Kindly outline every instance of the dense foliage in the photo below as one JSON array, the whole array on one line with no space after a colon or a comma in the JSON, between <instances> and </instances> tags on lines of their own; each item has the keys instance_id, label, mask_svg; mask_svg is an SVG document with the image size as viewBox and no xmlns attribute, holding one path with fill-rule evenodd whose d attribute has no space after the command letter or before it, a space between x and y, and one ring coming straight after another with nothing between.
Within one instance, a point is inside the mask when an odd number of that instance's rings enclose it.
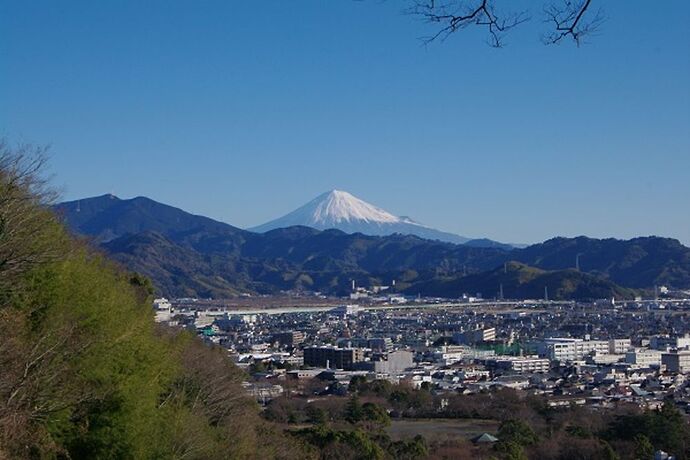
<instances>
[{"instance_id":1,"label":"dense foliage","mask_svg":"<svg viewBox=\"0 0 690 460\"><path fill-rule=\"evenodd\" d=\"M293 438L285 438L260 418L257 404L246 396L241 386L242 374L221 350L209 348L190 335L156 328L151 309L151 285L143 277L127 274L81 243L69 238L47 205L30 147L18 152L3 146L0 164L0 388L0 458L83 458L94 459L197 458L304 458L305 454Z\"/></svg>"},{"instance_id":2,"label":"dense foliage","mask_svg":"<svg viewBox=\"0 0 690 460\"><path fill-rule=\"evenodd\" d=\"M658 410L644 410L636 405L621 402L617 407L601 410L578 406L550 408L543 397L505 388L468 395L436 393L430 385L417 389L405 384L393 384L384 380L368 380L360 375L350 381L347 395L319 397L308 395L304 397L284 397L273 400L264 414L270 420L300 427L307 423L313 426L294 430L297 437L320 448L321 459L366 458L366 452L378 452L379 458L490 459L516 460L521 459L572 460L651 459L654 451L661 449L673 454L679 459L690 459L690 427L687 419L678 409L671 398ZM464 436L444 436L435 434L434 421L440 429L448 421L458 419L487 430L499 440L494 444L474 444ZM428 422L422 436L393 441L387 428L397 423L405 424L405 420ZM363 450L353 448L355 444L362 446ZM360 439L353 445L352 439Z\"/></svg>"}]
</instances>

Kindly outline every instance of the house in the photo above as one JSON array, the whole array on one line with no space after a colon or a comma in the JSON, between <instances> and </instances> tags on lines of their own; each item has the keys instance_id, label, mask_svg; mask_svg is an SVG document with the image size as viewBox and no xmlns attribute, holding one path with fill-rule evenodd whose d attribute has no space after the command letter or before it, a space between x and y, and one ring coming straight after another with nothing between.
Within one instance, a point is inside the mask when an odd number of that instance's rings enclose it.
<instances>
[{"instance_id":1,"label":"house","mask_svg":"<svg viewBox=\"0 0 690 460\"><path fill-rule=\"evenodd\" d=\"M475 444L487 444L494 443L498 441L498 438L495 437L488 433L484 433L471 439L471 441Z\"/></svg>"}]
</instances>

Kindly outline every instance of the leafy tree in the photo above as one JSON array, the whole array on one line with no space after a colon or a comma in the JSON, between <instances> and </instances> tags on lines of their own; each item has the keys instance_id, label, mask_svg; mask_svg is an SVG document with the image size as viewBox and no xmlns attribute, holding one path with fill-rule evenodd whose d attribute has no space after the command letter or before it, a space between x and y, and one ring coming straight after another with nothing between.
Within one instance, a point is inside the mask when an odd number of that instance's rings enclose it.
<instances>
[{"instance_id":1,"label":"leafy tree","mask_svg":"<svg viewBox=\"0 0 690 460\"><path fill-rule=\"evenodd\" d=\"M306 413L309 422L315 424L325 424L327 421L327 414L325 410L319 407L317 407L312 404L312 405L307 406Z\"/></svg>"},{"instance_id":2,"label":"leafy tree","mask_svg":"<svg viewBox=\"0 0 690 460\"><path fill-rule=\"evenodd\" d=\"M363 431L359 429L337 431L322 425L301 430L294 433L296 437L305 441L319 450L321 459L348 459L375 460L384 459L386 456L386 452Z\"/></svg>"},{"instance_id":3,"label":"leafy tree","mask_svg":"<svg viewBox=\"0 0 690 460\"><path fill-rule=\"evenodd\" d=\"M592 437L592 433L587 429L583 427L579 426L567 426L566 430L570 435L581 438L588 438Z\"/></svg>"},{"instance_id":4,"label":"leafy tree","mask_svg":"<svg viewBox=\"0 0 690 460\"><path fill-rule=\"evenodd\" d=\"M249 373L253 375L267 372L267 368L263 361L259 360L255 360L254 363L251 364Z\"/></svg>"},{"instance_id":5,"label":"leafy tree","mask_svg":"<svg viewBox=\"0 0 690 460\"><path fill-rule=\"evenodd\" d=\"M639 432L634 438L635 444L635 460L648 460L653 458L654 454L654 447L647 436Z\"/></svg>"},{"instance_id":6,"label":"leafy tree","mask_svg":"<svg viewBox=\"0 0 690 460\"><path fill-rule=\"evenodd\" d=\"M398 441L391 443L387 450L393 458L401 460L413 460L425 458L428 456L429 452L426 442L423 436L417 434L413 439Z\"/></svg>"},{"instance_id":7,"label":"leafy tree","mask_svg":"<svg viewBox=\"0 0 690 460\"><path fill-rule=\"evenodd\" d=\"M390 418L387 412L384 408L377 404L370 402L365 402L362 407L362 420L373 422L378 425L382 426L386 426L390 425Z\"/></svg>"},{"instance_id":8,"label":"leafy tree","mask_svg":"<svg viewBox=\"0 0 690 460\"><path fill-rule=\"evenodd\" d=\"M348 387L348 391L355 393L362 393L368 389L368 385L366 377L362 375L356 375L351 378Z\"/></svg>"},{"instance_id":9,"label":"leafy tree","mask_svg":"<svg viewBox=\"0 0 690 460\"><path fill-rule=\"evenodd\" d=\"M538 437L531 427L522 421L512 419L514 420L508 420L501 425L499 429L498 436L499 440L509 443L515 443L521 446L527 446L536 444L538 441Z\"/></svg>"},{"instance_id":10,"label":"leafy tree","mask_svg":"<svg viewBox=\"0 0 690 460\"><path fill-rule=\"evenodd\" d=\"M495 444L495 450L502 453L502 457L506 460L529 460L524 450L522 445L517 442L513 441L501 441Z\"/></svg>"},{"instance_id":11,"label":"leafy tree","mask_svg":"<svg viewBox=\"0 0 690 460\"><path fill-rule=\"evenodd\" d=\"M388 398L390 394L393 390L393 384L387 380L378 379L369 383L368 388L368 392L379 397Z\"/></svg>"},{"instance_id":12,"label":"leafy tree","mask_svg":"<svg viewBox=\"0 0 690 460\"><path fill-rule=\"evenodd\" d=\"M603 459L606 460L620 460L620 457L615 451L610 444L605 441L602 441L602 445L603 445L601 454Z\"/></svg>"},{"instance_id":13,"label":"leafy tree","mask_svg":"<svg viewBox=\"0 0 690 460\"><path fill-rule=\"evenodd\" d=\"M679 459L690 458L690 430L682 415L675 406L673 399L667 399L661 409L656 411L648 411L637 414L629 414L618 416L607 430L603 433L603 437L608 440L623 440L632 441L639 435L645 435L654 447L673 453Z\"/></svg>"},{"instance_id":14,"label":"leafy tree","mask_svg":"<svg viewBox=\"0 0 690 460\"><path fill-rule=\"evenodd\" d=\"M348 422L352 423L356 423L362 420L364 416L364 412L362 406L356 393L355 392L350 398L346 407L345 412L345 418Z\"/></svg>"}]
</instances>

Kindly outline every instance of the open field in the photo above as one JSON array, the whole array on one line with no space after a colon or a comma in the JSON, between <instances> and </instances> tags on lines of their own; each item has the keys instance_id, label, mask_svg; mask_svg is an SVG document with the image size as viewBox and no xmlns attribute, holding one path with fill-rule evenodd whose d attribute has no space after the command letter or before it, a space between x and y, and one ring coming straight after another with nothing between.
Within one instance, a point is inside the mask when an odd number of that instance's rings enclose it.
<instances>
[{"instance_id":1,"label":"open field","mask_svg":"<svg viewBox=\"0 0 690 460\"><path fill-rule=\"evenodd\" d=\"M485 432L495 434L498 429L499 422L494 420L472 419L393 419L390 426L387 430L388 434L395 440L420 434L428 440L441 440L447 438L454 438L461 437L465 439L469 439Z\"/></svg>"}]
</instances>

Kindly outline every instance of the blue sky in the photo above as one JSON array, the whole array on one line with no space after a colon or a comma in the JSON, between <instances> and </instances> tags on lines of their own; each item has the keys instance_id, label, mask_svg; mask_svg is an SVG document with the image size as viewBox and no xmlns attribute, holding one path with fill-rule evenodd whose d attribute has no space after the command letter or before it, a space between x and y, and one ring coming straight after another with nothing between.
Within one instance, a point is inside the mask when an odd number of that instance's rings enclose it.
<instances>
[{"instance_id":1,"label":"blue sky","mask_svg":"<svg viewBox=\"0 0 690 460\"><path fill-rule=\"evenodd\" d=\"M0 1L0 134L10 140L52 145L51 171L66 200L112 192L122 197L143 195L242 227L255 225L284 214L330 188L343 189L397 214L407 215L445 231L512 242L533 242L556 236L628 237L657 234L690 241L690 1L670 0L660 9L643 0L600 0L609 19L586 47L541 45L540 2L501 0L507 4L533 5L533 21L508 35L505 49L486 47L482 30L467 30L424 48L417 39L435 29L401 13L406 1L295 0L174 2L170 1Z\"/></svg>"}]
</instances>

